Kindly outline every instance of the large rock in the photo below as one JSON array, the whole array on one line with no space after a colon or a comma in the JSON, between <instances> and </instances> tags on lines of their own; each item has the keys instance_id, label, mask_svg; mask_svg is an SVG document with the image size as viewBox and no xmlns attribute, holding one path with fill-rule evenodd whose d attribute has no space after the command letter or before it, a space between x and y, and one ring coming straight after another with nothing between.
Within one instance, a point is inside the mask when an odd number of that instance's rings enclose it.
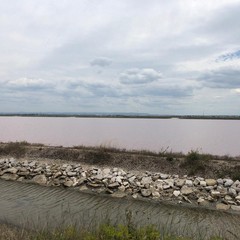
<instances>
[{"instance_id":1,"label":"large rock","mask_svg":"<svg viewBox=\"0 0 240 240\"><path fill-rule=\"evenodd\" d=\"M141 185L142 183L143 185L152 183L152 178L150 177L143 177L141 181Z\"/></svg>"},{"instance_id":2,"label":"large rock","mask_svg":"<svg viewBox=\"0 0 240 240\"><path fill-rule=\"evenodd\" d=\"M237 191L233 188L229 188L228 193L230 194L228 195L237 196Z\"/></svg>"},{"instance_id":3,"label":"large rock","mask_svg":"<svg viewBox=\"0 0 240 240\"><path fill-rule=\"evenodd\" d=\"M209 186L213 186L217 184L217 181L214 179L205 179L206 185Z\"/></svg>"},{"instance_id":4,"label":"large rock","mask_svg":"<svg viewBox=\"0 0 240 240\"><path fill-rule=\"evenodd\" d=\"M141 195L145 197L147 197L151 196L152 192L150 189L141 189Z\"/></svg>"},{"instance_id":5,"label":"large rock","mask_svg":"<svg viewBox=\"0 0 240 240\"><path fill-rule=\"evenodd\" d=\"M174 190L176 191L173 191L173 195L176 197L177 197L182 193L178 190Z\"/></svg>"},{"instance_id":6,"label":"large rock","mask_svg":"<svg viewBox=\"0 0 240 240\"><path fill-rule=\"evenodd\" d=\"M199 178L195 178L193 182L194 185L196 186L200 184L200 179Z\"/></svg>"},{"instance_id":7,"label":"large rock","mask_svg":"<svg viewBox=\"0 0 240 240\"><path fill-rule=\"evenodd\" d=\"M4 164L6 161L6 159L0 159L0 164Z\"/></svg>"},{"instance_id":8,"label":"large rock","mask_svg":"<svg viewBox=\"0 0 240 240\"><path fill-rule=\"evenodd\" d=\"M185 185L189 186L187 187L192 187L193 185L193 181L192 180L188 180L188 178L185 182Z\"/></svg>"},{"instance_id":9,"label":"large rock","mask_svg":"<svg viewBox=\"0 0 240 240\"><path fill-rule=\"evenodd\" d=\"M166 179L170 176L167 174L166 174L160 173L160 178L162 179Z\"/></svg>"},{"instance_id":10,"label":"large rock","mask_svg":"<svg viewBox=\"0 0 240 240\"><path fill-rule=\"evenodd\" d=\"M221 193L218 191L212 190L211 192L211 196L215 198L217 198L221 196Z\"/></svg>"},{"instance_id":11,"label":"large rock","mask_svg":"<svg viewBox=\"0 0 240 240\"><path fill-rule=\"evenodd\" d=\"M160 197L160 193L155 189L151 189L151 191L153 198L159 198Z\"/></svg>"},{"instance_id":12,"label":"large rock","mask_svg":"<svg viewBox=\"0 0 240 240\"><path fill-rule=\"evenodd\" d=\"M14 167L10 167L12 168L5 169L3 172L3 173L7 173L16 174L18 171L18 169Z\"/></svg>"},{"instance_id":13,"label":"large rock","mask_svg":"<svg viewBox=\"0 0 240 240\"><path fill-rule=\"evenodd\" d=\"M208 186L207 185L206 181L202 180L200 182L200 186L204 187Z\"/></svg>"},{"instance_id":14,"label":"large rock","mask_svg":"<svg viewBox=\"0 0 240 240\"><path fill-rule=\"evenodd\" d=\"M119 198L122 198L127 196L127 194L121 191L117 191L113 193L110 195L113 197Z\"/></svg>"},{"instance_id":15,"label":"large rock","mask_svg":"<svg viewBox=\"0 0 240 240\"><path fill-rule=\"evenodd\" d=\"M180 187L182 187L185 183L186 180L184 179L179 179L175 180L175 186Z\"/></svg>"},{"instance_id":16,"label":"large rock","mask_svg":"<svg viewBox=\"0 0 240 240\"><path fill-rule=\"evenodd\" d=\"M102 171L103 178L105 178L109 176L111 172L111 169L109 168L104 168Z\"/></svg>"},{"instance_id":17,"label":"large rock","mask_svg":"<svg viewBox=\"0 0 240 240\"><path fill-rule=\"evenodd\" d=\"M6 180L17 180L18 179L18 175L16 174L6 173L0 177L1 179Z\"/></svg>"},{"instance_id":18,"label":"large rock","mask_svg":"<svg viewBox=\"0 0 240 240\"><path fill-rule=\"evenodd\" d=\"M231 209L235 211L240 211L240 206L231 205Z\"/></svg>"},{"instance_id":19,"label":"large rock","mask_svg":"<svg viewBox=\"0 0 240 240\"><path fill-rule=\"evenodd\" d=\"M202 206L205 206L209 204L209 202L203 198L201 196L197 201L198 204Z\"/></svg>"},{"instance_id":20,"label":"large rock","mask_svg":"<svg viewBox=\"0 0 240 240\"><path fill-rule=\"evenodd\" d=\"M218 184L219 185L223 185L223 183L224 183L222 178L220 178L216 180Z\"/></svg>"},{"instance_id":21,"label":"large rock","mask_svg":"<svg viewBox=\"0 0 240 240\"><path fill-rule=\"evenodd\" d=\"M70 171L66 173L68 174L67 175L70 177L76 176L78 174L76 172Z\"/></svg>"},{"instance_id":22,"label":"large rock","mask_svg":"<svg viewBox=\"0 0 240 240\"><path fill-rule=\"evenodd\" d=\"M235 197L235 200L239 200L240 202L240 195L239 195Z\"/></svg>"},{"instance_id":23,"label":"large rock","mask_svg":"<svg viewBox=\"0 0 240 240\"><path fill-rule=\"evenodd\" d=\"M185 185L181 188L181 194L185 195L189 195L189 194L193 193L193 189L192 188Z\"/></svg>"},{"instance_id":24,"label":"large rock","mask_svg":"<svg viewBox=\"0 0 240 240\"><path fill-rule=\"evenodd\" d=\"M170 186L171 187L175 186L174 185L174 179L168 179L164 180L164 186L165 184Z\"/></svg>"},{"instance_id":25,"label":"large rock","mask_svg":"<svg viewBox=\"0 0 240 240\"><path fill-rule=\"evenodd\" d=\"M233 180L229 179L224 179L224 185L225 187L229 187L234 183Z\"/></svg>"},{"instance_id":26,"label":"large rock","mask_svg":"<svg viewBox=\"0 0 240 240\"><path fill-rule=\"evenodd\" d=\"M115 188L119 187L119 183L117 182L113 182L115 183L111 183L107 186L110 188Z\"/></svg>"},{"instance_id":27,"label":"large rock","mask_svg":"<svg viewBox=\"0 0 240 240\"><path fill-rule=\"evenodd\" d=\"M222 203L218 203L217 205L216 203L216 209L219 210L227 210L231 207L230 206Z\"/></svg>"},{"instance_id":28,"label":"large rock","mask_svg":"<svg viewBox=\"0 0 240 240\"><path fill-rule=\"evenodd\" d=\"M66 183L65 181L63 185L66 187L72 187L74 183L73 181L69 180L66 181Z\"/></svg>"},{"instance_id":29,"label":"large rock","mask_svg":"<svg viewBox=\"0 0 240 240\"><path fill-rule=\"evenodd\" d=\"M32 180L34 182L41 185L45 185L47 183L47 179L45 175L39 175L35 176Z\"/></svg>"}]
</instances>

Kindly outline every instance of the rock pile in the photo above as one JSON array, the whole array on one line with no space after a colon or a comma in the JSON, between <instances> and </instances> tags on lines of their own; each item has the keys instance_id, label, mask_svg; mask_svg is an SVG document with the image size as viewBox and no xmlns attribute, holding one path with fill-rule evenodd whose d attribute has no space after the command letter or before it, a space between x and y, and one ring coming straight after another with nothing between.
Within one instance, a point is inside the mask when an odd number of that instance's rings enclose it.
<instances>
[{"instance_id":1,"label":"rock pile","mask_svg":"<svg viewBox=\"0 0 240 240\"><path fill-rule=\"evenodd\" d=\"M12 180L30 182L48 186L55 186L74 187L83 190L91 189L97 192L108 193L115 197L131 196L134 198L142 197L170 201L175 201L179 203L186 202L190 204L197 204L202 206L213 205L220 210L226 210L230 209L236 211L240 211L240 180L233 181L232 179L206 179L199 177L193 177L163 174L164 173L144 172L127 172L119 168L112 168L84 167L79 164L65 164L46 163L35 161L26 161L21 162L11 158L9 159L0 159L0 178L6 180Z\"/></svg>"}]
</instances>

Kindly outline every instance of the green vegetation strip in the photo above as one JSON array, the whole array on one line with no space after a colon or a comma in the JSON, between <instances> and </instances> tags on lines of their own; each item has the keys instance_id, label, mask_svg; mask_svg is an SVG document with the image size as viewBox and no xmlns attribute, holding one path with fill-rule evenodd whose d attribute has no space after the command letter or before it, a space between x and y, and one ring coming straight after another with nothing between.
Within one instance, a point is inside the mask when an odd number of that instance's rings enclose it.
<instances>
[{"instance_id":1,"label":"green vegetation strip","mask_svg":"<svg viewBox=\"0 0 240 240\"><path fill-rule=\"evenodd\" d=\"M61 229L61 228L50 231L44 231L34 232L7 226L8 225L0 225L0 240L193 240L193 238L186 237L182 236L175 236L167 233L161 234L154 226L150 226L139 228L135 228L131 226L122 226L124 225L113 226L108 224L104 224L95 230L90 231L83 229L78 229L73 226ZM215 236L217 237L211 237L207 240L223 240L223 238ZM206 239L201 237L197 239Z\"/></svg>"}]
</instances>

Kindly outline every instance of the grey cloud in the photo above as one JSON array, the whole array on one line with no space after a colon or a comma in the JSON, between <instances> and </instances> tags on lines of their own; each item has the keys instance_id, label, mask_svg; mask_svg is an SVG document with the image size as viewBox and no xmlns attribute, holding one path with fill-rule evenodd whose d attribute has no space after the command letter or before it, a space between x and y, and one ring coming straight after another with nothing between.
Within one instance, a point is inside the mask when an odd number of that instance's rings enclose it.
<instances>
[{"instance_id":1,"label":"grey cloud","mask_svg":"<svg viewBox=\"0 0 240 240\"><path fill-rule=\"evenodd\" d=\"M182 86L178 84L170 84L152 83L154 84L142 85L138 85L134 87L131 88L131 94L132 96L141 97L156 98L156 97L168 99L178 99L188 97L193 95L193 90L195 89L194 87L189 85L183 86Z\"/></svg>"},{"instance_id":2,"label":"grey cloud","mask_svg":"<svg viewBox=\"0 0 240 240\"><path fill-rule=\"evenodd\" d=\"M98 57L96 58L89 63L93 66L105 67L108 66L112 63L112 60L108 58L104 57Z\"/></svg>"},{"instance_id":3,"label":"grey cloud","mask_svg":"<svg viewBox=\"0 0 240 240\"><path fill-rule=\"evenodd\" d=\"M223 88L230 89L239 88L240 86L240 70L236 69L228 68L220 68L220 69L212 71L210 71L204 74L197 79L203 83L203 87L204 86L212 88Z\"/></svg>"},{"instance_id":4,"label":"grey cloud","mask_svg":"<svg viewBox=\"0 0 240 240\"><path fill-rule=\"evenodd\" d=\"M159 72L153 69L149 68L137 69L137 68L135 69L130 69L120 75L120 82L123 84L145 84L157 81L162 78L162 74Z\"/></svg>"},{"instance_id":5,"label":"grey cloud","mask_svg":"<svg viewBox=\"0 0 240 240\"><path fill-rule=\"evenodd\" d=\"M181 87L176 85L176 86L163 87L159 86L157 87L155 86L148 88L145 90L145 94L149 95L150 96L156 96L172 98L179 98L191 96L193 95L193 90L194 88L189 86L187 87Z\"/></svg>"},{"instance_id":6,"label":"grey cloud","mask_svg":"<svg viewBox=\"0 0 240 240\"><path fill-rule=\"evenodd\" d=\"M229 45L238 43L240 40L240 30L239 26L240 18L239 12L240 4L239 2L234 4L230 4L214 12L204 21L203 22L202 26L198 28L199 34L200 34L209 38L209 40L213 40L217 44L221 43L225 45Z\"/></svg>"}]
</instances>

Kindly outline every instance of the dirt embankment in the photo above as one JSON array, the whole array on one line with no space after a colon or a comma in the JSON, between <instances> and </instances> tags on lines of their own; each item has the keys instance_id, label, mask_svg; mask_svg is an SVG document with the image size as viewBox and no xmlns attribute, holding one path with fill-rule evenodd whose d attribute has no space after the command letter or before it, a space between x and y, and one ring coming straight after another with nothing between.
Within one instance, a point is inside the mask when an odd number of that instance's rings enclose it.
<instances>
[{"instance_id":1,"label":"dirt embankment","mask_svg":"<svg viewBox=\"0 0 240 240\"><path fill-rule=\"evenodd\" d=\"M195 175L207 178L229 177L233 179L240 179L240 158L221 157L203 154L192 151L186 155L169 152L163 152L159 153L142 151L129 151L112 148L98 147L82 147L84 146L70 148L62 147L46 146L39 144L29 144L25 142L18 143L0 143L0 157L9 156L20 158L44 160L49 161L54 161L77 162L84 164L98 166L105 166L120 167L129 170L143 171L160 172L170 174L176 174L181 176L186 175Z\"/></svg>"}]
</instances>

